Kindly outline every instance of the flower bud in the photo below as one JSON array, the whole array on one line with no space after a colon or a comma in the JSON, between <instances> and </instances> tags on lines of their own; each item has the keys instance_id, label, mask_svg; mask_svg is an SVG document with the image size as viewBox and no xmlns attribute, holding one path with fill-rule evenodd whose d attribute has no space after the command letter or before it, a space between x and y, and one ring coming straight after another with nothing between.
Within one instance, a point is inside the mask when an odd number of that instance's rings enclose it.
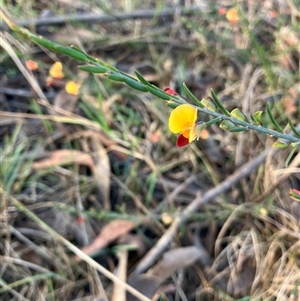
<instances>
[{"instance_id":1,"label":"flower bud","mask_svg":"<svg viewBox=\"0 0 300 301\"><path fill-rule=\"evenodd\" d=\"M222 121L222 122L219 127L224 130L229 131L230 131L236 127L230 120L226 120Z\"/></svg>"},{"instance_id":2,"label":"flower bud","mask_svg":"<svg viewBox=\"0 0 300 301\"><path fill-rule=\"evenodd\" d=\"M216 112L217 110L217 109L213 101L209 98L205 98L200 101L203 106L207 109L211 111Z\"/></svg>"},{"instance_id":3,"label":"flower bud","mask_svg":"<svg viewBox=\"0 0 300 301\"><path fill-rule=\"evenodd\" d=\"M277 141L274 143L273 142L273 147L276 148L281 148L279 149L287 148L289 145L288 144Z\"/></svg>"},{"instance_id":4,"label":"flower bud","mask_svg":"<svg viewBox=\"0 0 300 301\"><path fill-rule=\"evenodd\" d=\"M247 119L244 113L242 112L237 108L233 109L235 110L232 110L230 114L231 114L231 116L241 121L242 121L246 122L247 120Z\"/></svg>"},{"instance_id":5,"label":"flower bud","mask_svg":"<svg viewBox=\"0 0 300 301\"><path fill-rule=\"evenodd\" d=\"M253 114L255 115L251 115L251 118L253 122L257 125L260 125L261 123L262 115L263 111L258 111Z\"/></svg>"},{"instance_id":6,"label":"flower bud","mask_svg":"<svg viewBox=\"0 0 300 301\"><path fill-rule=\"evenodd\" d=\"M176 95L179 94L172 89L168 87L167 87L163 89L164 92L170 95Z\"/></svg>"}]
</instances>

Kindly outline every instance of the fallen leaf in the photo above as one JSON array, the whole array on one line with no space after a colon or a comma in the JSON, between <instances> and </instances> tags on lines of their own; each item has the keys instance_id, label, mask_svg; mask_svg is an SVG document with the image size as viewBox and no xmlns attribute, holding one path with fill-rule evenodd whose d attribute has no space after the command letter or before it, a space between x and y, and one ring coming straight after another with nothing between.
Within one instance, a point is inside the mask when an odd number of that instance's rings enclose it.
<instances>
[{"instance_id":1,"label":"fallen leaf","mask_svg":"<svg viewBox=\"0 0 300 301\"><path fill-rule=\"evenodd\" d=\"M159 288L163 281L170 277L176 270L181 269L187 267L191 265L200 258L203 254L201 250L194 246L190 247L180 248L166 252L161 260L146 274L142 274L133 276L128 282L131 286L135 288L149 298L152 298ZM127 292L127 301L138 301L138 299Z\"/></svg>"},{"instance_id":2,"label":"fallen leaf","mask_svg":"<svg viewBox=\"0 0 300 301\"><path fill-rule=\"evenodd\" d=\"M202 252L195 246L180 248L166 252L161 260L149 271L148 270L148 275L154 276L162 282L166 279L170 277L176 270L184 268L191 265L196 261L202 256Z\"/></svg>"},{"instance_id":3,"label":"fallen leaf","mask_svg":"<svg viewBox=\"0 0 300 301\"><path fill-rule=\"evenodd\" d=\"M130 231L135 227L137 226L137 223L127 220L115 220L103 227L102 231L100 233L90 245L83 248L82 251L87 254L90 255L97 252L120 237L124 235Z\"/></svg>"}]
</instances>

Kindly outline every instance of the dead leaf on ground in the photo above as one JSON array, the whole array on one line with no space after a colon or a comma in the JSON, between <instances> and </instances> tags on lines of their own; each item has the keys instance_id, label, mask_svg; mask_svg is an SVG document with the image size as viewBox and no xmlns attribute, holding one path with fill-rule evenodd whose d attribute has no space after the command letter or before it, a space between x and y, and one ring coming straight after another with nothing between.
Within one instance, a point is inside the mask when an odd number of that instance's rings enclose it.
<instances>
[{"instance_id":1,"label":"dead leaf on ground","mask_svg":"<svg viewBox=\"0 0 300 301\"><path fill-rule=\"evenodd\" d=\"M120 237L124 235L130 231L135 227L137 226L137 223L127 220L115 220L103 227L102 231L100 233L96 238L90 245L83 248L82 251L87 254L90 255L96 252L97 252Z\"/></svg>"},{"instance_id":2,"label":"dead leaf on ground","mask_svg":"<svg viewBox=\"0 0 300 301\"><path fill-rule=\"evenodd\" d=\"M166 252L161 260L146 274L137 275L131 278L128 282L131 286L135 288L149 298L152 298L159 288L163 281L170 277L176 270L184 268L189 266L199 259L202 254L201 250L194 246L190 247L180 248ZM128 292L126 301L137 301L139 300Z\"/></svg>"},{"instance_id":3,"label":"dead leaf on ground","mask_svg":"<svg viewBox=\"0 0 300 301\"><path fill-rule=\"evenodd\" d=\"M199 259L202 254L201 250L194 246L190 247L180 248L166 252L163 257L148 273L148 274L160 279L162 282L173 274L176 270L184 268L190 265Z\"/></svg>"}]
</instances>

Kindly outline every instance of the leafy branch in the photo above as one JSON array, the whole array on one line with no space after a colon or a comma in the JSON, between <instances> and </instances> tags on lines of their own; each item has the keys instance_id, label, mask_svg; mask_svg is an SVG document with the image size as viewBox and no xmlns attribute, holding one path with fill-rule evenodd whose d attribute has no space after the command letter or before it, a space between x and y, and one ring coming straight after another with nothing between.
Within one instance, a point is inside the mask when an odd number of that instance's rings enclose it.
<instances>
[{"instance_id":1,"label":"leafy branch","mask_svg":"<svg viewBox=\"0 0 300 301\"><path fill-rule=\"evenodd\" d=\"M90 73L101 74L111 80L124 83L134 89L143 92L148 92L157 97L166 101L168 106L174 108L182 104L188 103L186 99L177 93L171 95L152 84L147 81L139 72L135 72L136 78L133 77L104 62L87 54L73 46L69 47L64 46L34 34L28 30L15 24L0 7L0 15L11 30L34 42L39 45L44 47L49 50L57 53L66 55L72 58L84 63L84 65L78 66L79 69ZM293 134L285 133L272 114L271 109L268 103L265 111L276 130L269 129L261 125L261 120L263 115L262 111L255 112L250 118L252 122L249 122L247 117L237 108L230 112L226 109L217 97L214 91L211 89L211 97L207 97L199 101L192 93L185 84L182 84L187 95L200 112L207 114L216 118L206 123L206 126L220 122L220 128L233 132L238 132L245 131L250 129L262 133L267 134L275 138L284 140L273 143L275 147L285 148L291 146L293 154L300 144L300 133L288 117L288 124Z\"/></svg>"}]
</instances>

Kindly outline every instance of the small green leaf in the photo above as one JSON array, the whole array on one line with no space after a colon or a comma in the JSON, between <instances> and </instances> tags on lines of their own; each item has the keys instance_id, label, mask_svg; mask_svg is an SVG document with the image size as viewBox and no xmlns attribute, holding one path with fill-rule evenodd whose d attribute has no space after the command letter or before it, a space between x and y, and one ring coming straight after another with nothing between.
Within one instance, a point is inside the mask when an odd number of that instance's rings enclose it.
<instances>
[{"instance_id":1,"label":"small green leaf","mask_svg":"<svg viewBox=\"0 0 300 301\"><path fill-rule=\"evenodd\" d=\"M154 95L162 99L166 100L170 100L170 95L169 95L166 93L162 91L155 87L155 88L152 86L147 86L147 88L148 92L149 92Z\"/></svg>"},{"instance_id":2,"label":"small green leaf","mask_svg":"<svg viewBox=\"0 0 300 301\"><path fill-rule=\"evenodd\" d=\"M117 73L123 74L127 75L126 74L120 71L115 67L109 64L108 64L97 58L95 60L96 64L97 62L100 66L101 64L104 68L105 67L111 71Z\"/></svg>"},{"instance_id":3,"label":"small green leaf","mask_svg":"<svg viewBox=\"0 0 300 301\"><path fill-rule=\"evenodd\" d=\"M211 111L216 112L217 110L217 109L214 103L211 99L210 97L207 97L203 99L199 102L203 105L201 106Z\"/></svg>"},{"instance_id":4,"label":"small green leaf","mask_svg":"<svg viewBox=\"0 0 300 301\"><path fill-rule=\"evenodd\" d=\"M205 123L207 127L217 123L220 121L221 121L222 118L221 117L217 117Z\"/></svg>"},{"instance_id":5,"label":"small green leaf","mask_svg":"<svg viewBox=\"0 0 300 301\"><path fill-rule=\"evenodd\" d=\"M237 108L233 109L235 110L232 110L230 114L231 114L231 116L241 121L247 122L247 119L244 113L242 112Z\"/></svg>"},{"instance_id":6,"label":"small green leaf","mask_svg":"<svg viewBox=\"0 0 300 301\"><path fill-rule=\"evenodd\" d=\"M180 105L180 104L177 103L172 101L167 101L167 106L174 109Z\"/></svg>"},{"instance_id":7,"label":"small green leaf","mask_svg":"<svg viewBox=\"0 0 300 301\"><path fill-rule=\"evenodd\" d=\"M288 122L291 128L291 129L296 136L299 137L300 137L300 133L293 124L290 118L288 118Z\"/></svg>"},{"instance_id":8,"label":"small green leaf","mask_svg":"<svg viewBox=\"0 0 300 301\"><path fill-rule=\"evenodd\" d=\"M71 48L66 47L55 43L40 36L41 37L39 37L32 34L29 37L31 40L37 44L42 46L54 52L64 54L73 58L80 61L85 61L87 60L87 56L83 53Z\"/></svg>"},{"instance_id":9,"label":"small green leaf","mask_svg":"<svg viewBox=\"0 0 300 301\"><path fill-rule=\"evenodd\" d=\"M263 111L258 111L256 112L255 112L253 117L254 119L254 120L251 118L253 122L257 125L260 125L261 123Z\"/></svg>"},{"instance_id":10,"label":"small green leaf","mask_svg":"<svg viewBox=\"0 0 300 301\"><path fill-rule=\"evenodd\" d=\"M240 127L235 127L230 129L230 132L242 132L248 130L248 127L238 126Z\"/></svg>"},{"instance_id":11,"label":"small green leaf","mask_svg":"<svg viewBox=\"0 0 300 301\"><path fill-rule=\"evenodd\" d=\"M288 144L277 141L273 143L273 147L276 148L282 148L280 149L287 148L289 145Z\"/></svg>"},{"instance_id":12,"label":"small green leaf","mask_svg":"<svg viewBox=\"0 0 300 301\"><path fill-rule=\"evenodd\" d=\"M106 77L114 81L124 82L124 78L123 75L117 73L113 73L109 75Z\"/></svg>"},{"instance_id":13,"label":"small green leaf","mask_svg":"<svg viewBox=\"0 0 300 301\"><path fill-rule=\"evenodd\" d=\"M88 55L82 50L73 45L70 45L70 49L71 49L78 52L78 53L82 54L86 57L86 61L88 59Z\"/></svg>"},{"instance_id":14,"label":"small green leaf","mask_svg":"<svg viewBox=\"0 0 300 301\"><path fill-rule=\"evenodd\" d=\"M129 86L134 89L144 92L148 92L147 88L146 87L143 83L137 81L137 80L129 78L130 77L124 77L124 82Z\"/></svg>"},{"instance_id":15,"label":"small green leaf","mask_svg":"<svg viewBox=\"0 0 300 301\"><path fill-rule=\"evenodd\" d=\"M259 126L260 124L261 126L261 122L263 111L258 111L254 113L254 115L251 114L250 117L254 124Z\"/></svg>"},{"instance_id":16,"label":"small green leaf","mask_svg":"<svg viewBox=\"0 0 300 301\"><path fill-rule=\"evenodd\" d=\"M135 73L138 79L144 84L148 86L153 86L137 71L135 71Z\"/></svg>"},{"instance_id":17,"label":"small green leaf","mask_svg":"<svg viewBox=\"0 0 300 301\"><path fill-rule=\"evenodd\" d=\"M230 116L229 110L228 112L219 100L216 95L213 89L211 89L211 92L212 98L214 101L216 105L225 115Z\"/></svg>"},{"instance_id":18,"label":"small green leaf","mask_svg":"<svg viewBox=\"0 0 300 301\"><path fill-rule=\"evenodd\" d=\"M291 160L292 160L294 154L297 149L297 146L293 148L285 161L285 167L289 167L287 166L289 165Z\"/></svg>"},{"instance_id":19,"label":"small green leaf","mask_svg":"<svg viewBox=\"0 0 300 301\"><path fill-rule=\"evenodd\" d=\"M204 108L203 104L198 100L188 88L184 82L183 85L184 90L189 98L198 106L202 108Z\"/></svg>"},{"instance_id":20,"label":"small green leaf","mask_svg":"<svg viewBox=\"0 0 300 301\"><path fill-rule=\"evenodd\" d=\"M236 126L229 120L226 120L222 121L222 122L219 127L224 130L229 131L232 129L236 128Z\"/></svg>"},{"instance_id":21,"label":"small green leaf","mask_svg":"<svg viewBox=\"0 0 300 301\"><path fill-rule=\"evenodd\" d=\"M268 115L271 121L274 126L279 132L283 133L283 129L280 126L276 121L273 116L271 110L270 105L268 102L266 107Z\"/></svg>"},{"instance_id":22,"label":"small green leaf","mask_svg":"<svg viewBox=\"0 0 300 301\"><path fill-rule=\"evenodd\" d=\"M100 74L105 73L108 71L105 67L101 66L85 65L83 66L78 66L78 67L80 70L92 73L96 73Z\"/></svg>"},{"instance_id":23,"label":"small green leaf","mask_svg":"<svg viewBox=\"0 0 300 301\"><path fill-rule=\"evenodd\" d=\"M81 61L85 61L87 60L87 56L86 55L75 50L70 48L59 45L56 44L53 50L54 51L58 53L64 54L77 60Z\"/></svg>"},{"instance_id":24,"label":"small green leaf","mask_svg":"<svg viewBox=\"0 0 300 301\"><path fill-rule=\"evenodd\" d=\"M252 114L250 114L250 118L251 120L255 125L259 125L259 123L257 122Z\"/></svg>"}]
</instances>

